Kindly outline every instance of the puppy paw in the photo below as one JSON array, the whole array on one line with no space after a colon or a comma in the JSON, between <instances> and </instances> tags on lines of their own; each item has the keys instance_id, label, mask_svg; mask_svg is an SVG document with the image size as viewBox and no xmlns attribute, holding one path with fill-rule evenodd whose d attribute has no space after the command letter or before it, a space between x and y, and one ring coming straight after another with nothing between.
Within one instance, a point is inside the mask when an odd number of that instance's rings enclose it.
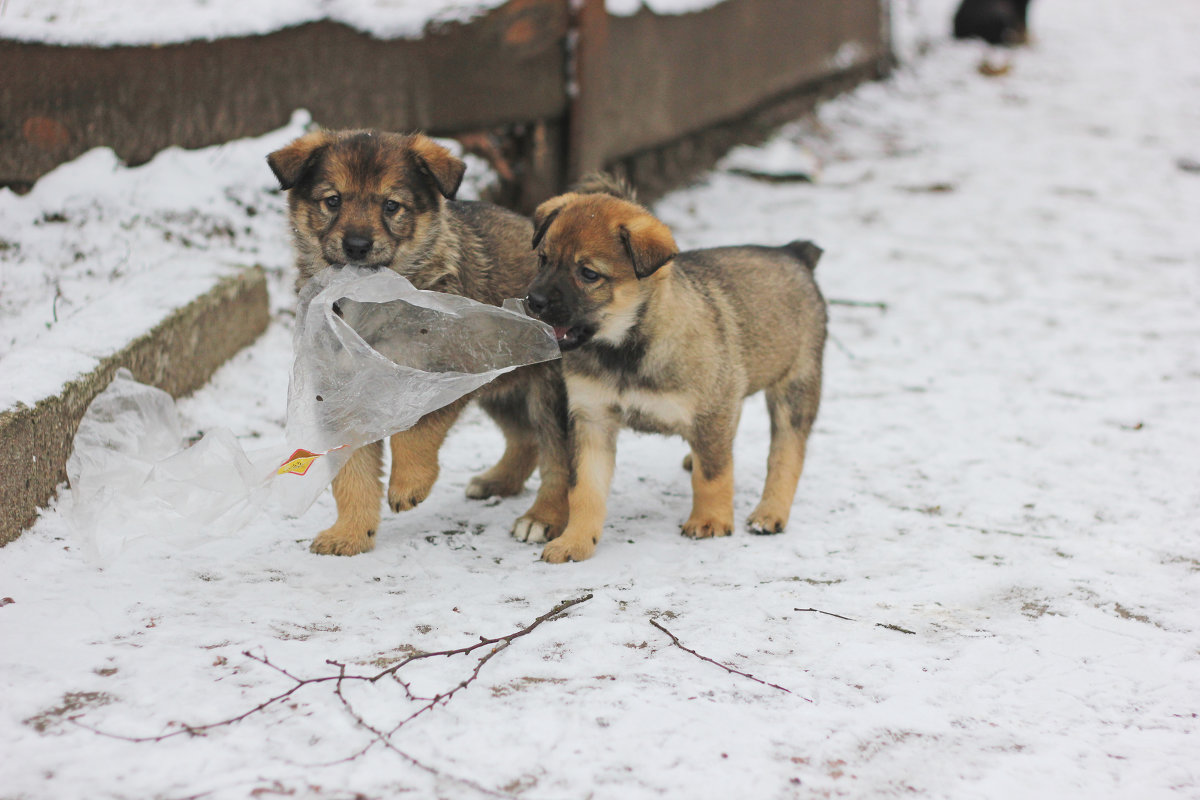
<instances>
[{"instance_id":1,"label":"puppy paw","mask_svg":"<svg viewBox=\"0 0 1200 800\"><path fill-rule=\"evenodd\" d=\"M693 515L682 525L681 534L694 539L701 539L727 536L731 535L733 528L732 521L721 517L706 515Z\"/></svg>"},{"instance_id":2,"label":"puppy paw","mask_svg":"<svg viewBox=\"0 0 1200 800\"><path fill-rule=\"evenodd\" d=\"M467 498L483 500L492 497L510 497L518 494L524 489L524 481L518 482L513 476L493 477L488 472L471 478L466 489Z\"/></svg>"},{"instance_id":3,"label":"puppy paw","mask_svg":"<svg viewBox=\"0 0 1200 800\"><path fill-rule=\"evenodd\" d=\"M769 535L783 532L787 522L787 515L774 510L759 506L747 519L747 529L750 533L758 535Z\"/></svg>"},{"instance_id":4,"label":"puppy paw","mask_svg":"<svg viewBox=\"0 0 1200 800\"><path fill-rule=\"evenodd\" d=\"M309 548L312 553L326 555L336 555L349 556L367 552L373 549L375 544L375 529L363 529L357 526L335 523L335 525L320 533L314 540Z\"/></svg>"},{"instance_id":5,"label":"puppy paw","mask_svg":"<svg viewBox=\"0 0 1200 800\"><path fill-rule=\"evenodd\" d=\"M389 482L388 495L388 505L394 511L398 512L412 509L428 497L437 478L438 471L435 466L433 469L407 470L402 473L393 473Z\"/></svg>"},{"instance_id":6,"label":"puppy paw","mask_svg":"<svg viewBox=\"0 0 1200 800\"><path fill-rule=\"evenodd\" d=\"M586 536L582 537L569 537L565 534L545 544L541 559L549 563L564 563L570 561L582 561L591 557L595 550L597 539Z\"/></svg>"},{"instance_id":7,"label":"puppy paw","mask_svg":"<svg viewBox=\"0 0 1200 800\"><path fill-rule=\"evenodd\" d=\"M517 518L512 527L512 534L518 541L533 543L541 543L549 541L559 532L553 526L528 515Z\"/></svg>"}]
</instances>

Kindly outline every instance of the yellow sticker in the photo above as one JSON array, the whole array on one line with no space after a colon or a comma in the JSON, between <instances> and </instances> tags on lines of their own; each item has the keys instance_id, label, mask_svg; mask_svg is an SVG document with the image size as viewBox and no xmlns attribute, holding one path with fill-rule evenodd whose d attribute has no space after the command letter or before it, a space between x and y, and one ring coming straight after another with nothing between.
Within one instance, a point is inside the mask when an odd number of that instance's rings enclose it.
<instances>
[{"instance_id":1,"label":"yellow sticker","mask_svg":"<svg viewBox=\"0 0 1200 800\"><path fill-rule=\"evenodd\" d=\"M301 476L306 474L313 462L323 454L315 454L302 449L298 449L281 465L277 471L278 475L289 474L293 474Z\"/></svg>"}]
</instances>

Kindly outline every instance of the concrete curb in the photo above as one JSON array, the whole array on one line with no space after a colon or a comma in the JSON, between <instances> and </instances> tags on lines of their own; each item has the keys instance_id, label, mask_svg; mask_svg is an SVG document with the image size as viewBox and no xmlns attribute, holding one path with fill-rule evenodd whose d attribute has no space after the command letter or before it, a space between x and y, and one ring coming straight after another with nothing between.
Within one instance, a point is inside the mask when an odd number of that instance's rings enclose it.
<instances>
[{"instance_id":1,"label":"concrete curb","mask_svg":"<svg viewBox=\"0 0 1200 800\"><path fill-rule=\"evenodd\" d=\"M38 508L48 504L66 477L65 469L76 429L91 400L107 386L118 367L128 367L138 380L160 387L177 398L203 386L218 367L261 334L269 323L268 294L264 272L255 266L220 280L211 290L165 316L157 325L113 354L102 359L93 370L66 384L58 394L41 400L32 407L21 407L0 412L0 541L0 547L12 541L36 520Z\"/></svg>"}]
</instances>

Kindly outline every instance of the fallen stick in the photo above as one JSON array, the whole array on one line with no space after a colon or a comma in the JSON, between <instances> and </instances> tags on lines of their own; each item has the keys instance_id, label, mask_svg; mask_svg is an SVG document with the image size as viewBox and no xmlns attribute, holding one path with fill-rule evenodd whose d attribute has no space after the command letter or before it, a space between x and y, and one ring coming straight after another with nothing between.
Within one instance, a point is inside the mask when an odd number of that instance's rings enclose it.
<instances>
[{"instance_id":1,"label":"fallen stick","mask_svg":"<svg viewBox=\"0 0 1200 800\"><path fill-rule=\"evenodd\" d=\"M715 665L732 674L736 674L772 688L791 694L791 690L776 684L768 682L756 677L751 674L734 669L701 654L683 645L675 635L655 620L651 619L649 623L667 635L675 646L693 655L702 660ZM798 695L794 695L808 702L813 703L811 699Z\"/></svg>"}]
</instances>

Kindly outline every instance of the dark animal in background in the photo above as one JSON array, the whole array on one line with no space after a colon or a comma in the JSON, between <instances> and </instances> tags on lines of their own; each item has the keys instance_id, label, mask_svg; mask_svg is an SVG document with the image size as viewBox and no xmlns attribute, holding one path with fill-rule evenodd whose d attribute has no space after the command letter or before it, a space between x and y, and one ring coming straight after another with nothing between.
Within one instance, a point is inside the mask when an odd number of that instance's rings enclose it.
<instances>
[{"instance_id":1,"label":"dark animal in background","mask_svg":"<svg viewBox=\"0 0 1200 800\"><path fill-rule=\"evenodd\" d=\"M1028 37L1027 15L1029 0L962 0L953 20L954 37L960 39L980 38L992 44L1009 46L1027 43Z\"/></svg>"},{"instance_id":2,"label":"dark animal in background","mask_svg":"<svg viewBox=\"0 0 1200 800\"><path fill-rule=\"evenodd\" d=\"M315 131L270 154L268 163L288 197L300 287L325 267L352 264L396 271L420 289L447 292L498 306L507 298L524 296L538 266L529 244L533 229L529 219L488 203L454 201L466 166L446 149L425 136L361 131ZM519 539L543 541L565 528L567 483L565 396L558 362L522 367L504 375L472 394L505 434L506 450L497 465L471 480L466 494L474 499L518 494L536 466L541 471L541 485L533 506L513 526ZM324 554L352 555L372 549L380 519L382 443L374 443L357 450L332 482L338 513L336 523L316 537L310 550ZM390 437L392 463L387 502L395 512L412 508L427 497L439 473L438 452L468 397L423 417L413 428Z\"/></svg>"},{"instance_id":3,"label":"dark animal in background","mask_svg":"<svg viewBox=\"0 0 1200 800\"><path fill-rule=\"evenodd\" d=\"M534 214L534 243L541 267L526 300L529 311L553 327L563 353L562 367L568 395L570 468L569 519L566 531L545 546L542 559L555 563L590 558L602 533L619 428L681 436L691 447L693 506L681 533L695 539L729 535L733 527L734 497L732 446L745 396L764 390L772 431L766 483L761 501L747 519L752 533L779 533L787 523L804 460L807 438L818 410L827 309L812 275L821 250L810 242L796 242L780 247L738 246L679 252L669 228L643 207L601 185L598 193L570 193L545 201Z\"/></svg>"}]
</instances>

